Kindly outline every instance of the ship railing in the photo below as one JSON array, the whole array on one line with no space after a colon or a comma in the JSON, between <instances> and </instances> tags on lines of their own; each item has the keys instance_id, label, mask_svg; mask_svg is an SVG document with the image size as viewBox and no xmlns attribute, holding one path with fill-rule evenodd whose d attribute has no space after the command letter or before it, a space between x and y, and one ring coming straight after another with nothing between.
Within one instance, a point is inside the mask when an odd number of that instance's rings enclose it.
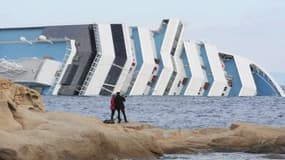
<instances>
[{"instance_id":1,"label":"ship railing","mask_svg":"<svg viewBox=\"0 0 285 160\"><path fill-rule=\"evenodd\" d=\"M88 87L91 80L96 69L97 65L100 60L101 56L101 54L97 54L93 61L89 70L86 77L80 90L79 93L80 96L84 95L87 88Z\"/></svg>"},{"instance_id":2,"label":"ship railing","mask_svg":"<svg viewBox=\"0 0 285 160\"><path fill-rule=\"evenodd\" d=\"M79 96L83 96L85 94L87 87L88 87L91 80L95 72L97 66L101 58L102 54L102 50L100 41L100 37L99 33L98 26L96 23L93 28L93 29L95 36L95 41L96 45L97 53L93 61L89 70L85 79L79 92Z\"/></svg>"},{"instance_id":3,"label":"ship railing","mask_svg":"<svg viewBox=\"0 0 285 160\"><path fill-rule=\"evenodd\" d=\"M115 87L115 85L113 84L105 83L102 85L110 87Z\"/></svg>"},{"instance_id":4,"label":"ship railing","mask_svg":"<svg viewBox=\"0 0 285 160\"><path fill-rule=\"evenodd\" d=\"M93 28L93 29L95 36L95 40L97 52L100 52L101 54L102 50L102 49L100 41L100 37L98 24L95 24Z\"/></svg>"},{"instance_id":5,"label":"ship railing","mask_svg":"<svg viewBox=\"0 0 285 160\"><path fill-rule=\"evenodd\" d=\"M61 76L63 70L70 55L72 51L71 42L72 44L71 40L66 40L66 49L64 57L62 61L62 63L60 67L60 68L55 75L55 79L53 84L50 88L48 92L49 96L52 93L55 87L59 82L59 80Z\"/></svg>"},{"instance_id":6,"label":"ship railing","mask_svg":"<svg viewBox=\"0 0 285 160\"><path fill-rule=\"evenodd\" d=\"M116 86L116 85L108 83L104 83L102 87L100 88L110 93L111 95L113 92L114 91L105 87L111 87L113 90Z\"/></svg>"},{"instance_id":7,"label":"ship railing","mask_svg":"<svg viewBox=\"0 0 285 160\"><path fill-rule=\"evenodd\" d=\"M29 43L27 44L33 45L35 43L48 43L52 44L58 42L64 42L70 39L66 38L51 38L53 39L48 39L44 41L42 40L37 39L27 40L2 40L1 39L0 44L24 44Z\"/></svg>"},{"instance_id":8,"label":"ship railing","mask_svg":"<svg viewBox=\"0 0 285 160\"><path fill-rule=\"evenodd\" d=\"M267 84L268 82L270 86L274 86L273 87L279 94L279 91L275 85L274 83L269 76L256 66L255 65L251 65L252 69L252 73L256 74L264 78L267 82Z\"/></svg>"},{"instance_id":9,"label":"ship railing","mask_svg":"<svg viewBox=\"0 0 285 160\"><path fill-rule=\"evenodd\" d=\"M123 70L124 67L121 66L114 63L112 65L122 70Z\"/></svg>"},{"instance_id":10,"label":"ship railing","mask_svg":"<svg viewBox=\"0 0 285 160\"><path fill-rule=\"evenodd\" d=\"M113 92L113 91L104 87L102 87L100 88L112 94Z\"/></svg>"}]
</instances>

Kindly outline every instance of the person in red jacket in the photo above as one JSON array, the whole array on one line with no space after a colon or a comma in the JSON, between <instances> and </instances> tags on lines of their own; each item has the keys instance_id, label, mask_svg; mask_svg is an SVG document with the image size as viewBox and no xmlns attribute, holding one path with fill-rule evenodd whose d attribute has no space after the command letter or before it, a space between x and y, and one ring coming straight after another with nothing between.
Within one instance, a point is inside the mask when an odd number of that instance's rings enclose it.
<instances>
[{"instance_id":1,"label":"person in red jacket","mask_svg":"<svg viewBox=\"0 0 285 160\"><path fill-rule=\"evenodd\" d=\"M111 121L115 121L113 119L115 111L116 111L115 101L115 97L114 93L111 97L111 103L110 101L111 106L110 104L111 114Z\"/></svg>"}]
</instances>

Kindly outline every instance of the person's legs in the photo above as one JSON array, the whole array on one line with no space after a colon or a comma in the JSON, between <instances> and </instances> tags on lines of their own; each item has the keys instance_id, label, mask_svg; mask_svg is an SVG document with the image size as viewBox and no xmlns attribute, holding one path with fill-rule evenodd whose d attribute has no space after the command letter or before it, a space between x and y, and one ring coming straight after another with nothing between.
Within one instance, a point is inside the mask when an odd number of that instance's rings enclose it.
<instances>
[{"instance_id":1,"label":"person's legs","mask_svg":"<svg viewBox=\"0 0 285 160\"><path fill-rule=\"evenodd\" d=\"M127 119L125 112L125 109L123 107L121 110L123 114L124 118L124 121L127 122L128 122Z\"/></svg>"},{"instance_id":2,"label":"person's legs","mask_svg":"<svg viewBox=\"0 0 285 160\"><path fill-rule=\"evenodd\" d=\"M120 109L118 109L120 108L116 109L118 113L118 123L122 122L121 121L120 114Z\"/></svg>"},{"instance_id":3,"label":"person's legs","mask_svg":"<svg viewBox=\"0 0 285 160\"><path fill-rule=\"evenodd\" d=\"M113 122L113 117L115 113L115 109L114 109L112 110L111 111L111 119Z\"/></svg>"}]
</instances>

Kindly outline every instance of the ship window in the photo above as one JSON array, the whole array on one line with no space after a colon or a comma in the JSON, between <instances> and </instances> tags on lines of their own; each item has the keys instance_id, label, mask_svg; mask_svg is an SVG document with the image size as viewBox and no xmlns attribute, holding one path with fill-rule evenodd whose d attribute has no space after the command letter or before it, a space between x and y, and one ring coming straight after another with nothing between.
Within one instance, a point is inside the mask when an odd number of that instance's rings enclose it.
<instances>
[{"instance_id":1,"label":"ship window","mask_svg":"<svg viewBox=\"0 0 285 160\"><path fill-rule=\"evenodd\" d=\"M158 64L160 63L159 59L154 59L155 63Z\"/></svg>"},{"instance_id":2,"label":"ship window","mask_svg":"<svg viewBox=\"0 0 285 160\"><path fill-rule=\"evenodd\" d=\"M183 77L182 84L185 85L187 83L188 79L186 76L184 79Z\"/></svg>"},{"instance_id":3,"label":"ship window","mask_svg":"<svg viewBox=\"0 0 285 160\"><path fill-rule=\"evenodd\" d=\"M177 87L180 87L181 83L181 79L178 83Z\"/></svg>"},{"instance_id":4,"label":"ship window","mask_svg":"<svg viewBox=\"0 0 285 160\"><path fill-rule=\"evenodd\" d=\"M228 80L228 86L232 87L232 80Z\"/></svg>"},{"instance_id":5,"label":"ship window","mask_svg":"<svg viewBox=\"0 0 285 160\"><path fill-rule=\"evenodd\" d=\"M209 86L209 84L210 83L206 82L204 84L204 89L207 90Z\"/></svg>"}]
</instances>

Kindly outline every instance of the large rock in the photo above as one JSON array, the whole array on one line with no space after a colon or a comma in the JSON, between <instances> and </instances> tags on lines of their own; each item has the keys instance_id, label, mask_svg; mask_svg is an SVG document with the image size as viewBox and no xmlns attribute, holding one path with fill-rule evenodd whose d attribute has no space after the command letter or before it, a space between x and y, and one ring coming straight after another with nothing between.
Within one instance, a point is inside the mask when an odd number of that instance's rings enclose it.
<instances>
[{"instance_id":1,"label":"large rock","mask_svg":"<svg viewBox=\"0 0 285 160\"><path fill-rule=\"evenodd\" d=\"M94 117L86 117L70 113L45 112L44 106L40 95L35 91L13 83L9 81L0 79L0 159L3 160L31 160L70 159L74 160L95 159L152 159L165 153L188 153L218 151L238 151L260 153L285 153L285 128L274 128L270 127L244 123L234 123L228 128L210 128L191 130L168 130L159 128L146 124L137 123L117 124L104 124L99 120Z\"/></svg>"},{"instance_id":2,"label":"large rock","mask_svg":"<svg viewBox=\"0 0 285 160\"><path fill-rule=\"evenodd\" d=\"M7 100L7 102L12 102L16 104L17 105L21 105L21 106L26 108L27 109L40 112L44 112L45 110L42 99L39 93L36 91L32 89L25 87L21 85L15 84L8 80L0 78L0 91L4 93L3 95L2 93L0 99L3 100Z\"/></svg>"},{"instance_id":3,"label":"large rock","mask_svg":"<svg viewBox=\"0 0 285 160\"><path fill-rule=\"evenodd\" d=\"M1 110L0 119L0 129L9 131L14 130L18 130L23 128L26 127L26 123L23 122L29 121L31 123L27 123L28 127L30 125L38 124L40 120L36 119L35 120L36 115L32 113L37 112L44 112L45 110L42 99L39 93L34 90L24 87L25 86L15 84L8 80L2 79L0 79L0 112ZM28 114L33 114L31 115L26 115Z\"/></svg>"}]
</instances>

